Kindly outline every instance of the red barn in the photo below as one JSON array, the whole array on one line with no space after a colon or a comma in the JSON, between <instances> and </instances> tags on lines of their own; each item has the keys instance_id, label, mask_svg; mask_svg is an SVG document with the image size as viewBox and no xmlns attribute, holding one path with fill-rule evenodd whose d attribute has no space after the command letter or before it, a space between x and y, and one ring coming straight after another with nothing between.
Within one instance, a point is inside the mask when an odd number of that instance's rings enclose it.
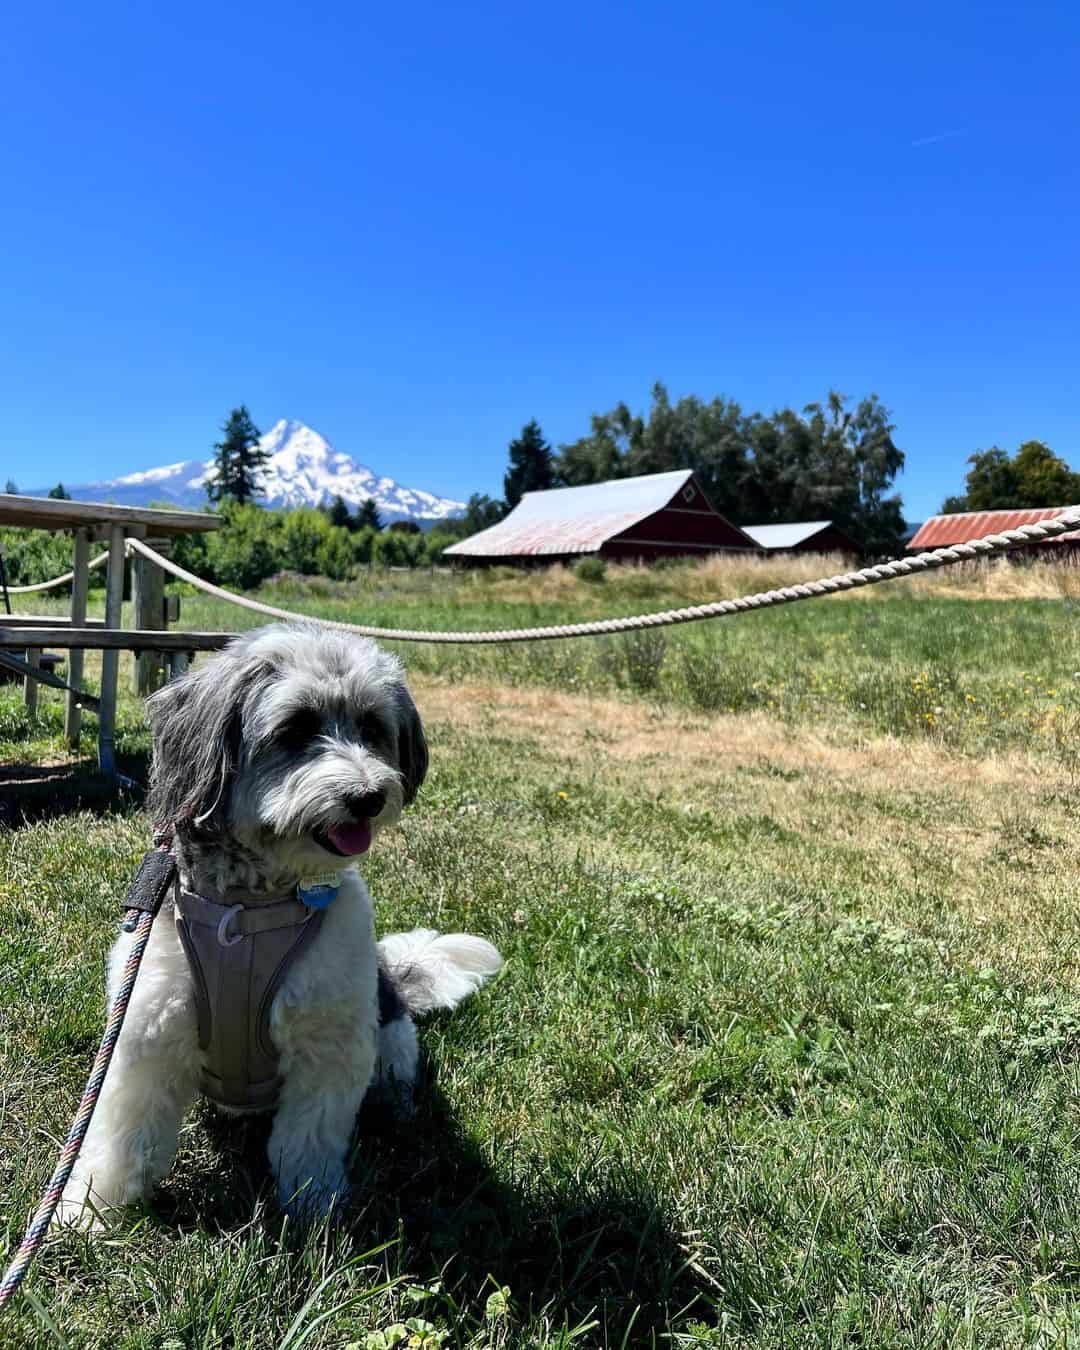
<instances>
[{"instance_id":1,"label":"red barn","mask_svg":"<svg viewBox=\"0 0 1080 1350\"><path fill-rule=\"evenodd\" d=\"M611 560L650 560L667 556L693 556L722 551L756 551L755 542L715 511L690 469L579 486L527 493L501 522L445 549L445 557L472 563L556 562L592 555Z\"/></svg>"}]
</instances>

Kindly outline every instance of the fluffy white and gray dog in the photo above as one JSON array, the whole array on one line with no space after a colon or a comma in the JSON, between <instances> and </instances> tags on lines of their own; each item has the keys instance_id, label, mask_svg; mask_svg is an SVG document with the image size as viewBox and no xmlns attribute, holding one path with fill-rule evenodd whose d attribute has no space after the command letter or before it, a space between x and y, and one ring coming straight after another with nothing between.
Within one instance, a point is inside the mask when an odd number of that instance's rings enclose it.
<instances>
[{"instance_id":1,"label":"fluffy white and gray dog","mask_svg":"<svg viewBox=\"0 0 1080 1350\"><path fill-rule=\"evenodd\" d=\"M228 1110L274 1109L269 1155L283 1207L324 1214L347 1193L346 1158L358 1109L372 1084L391 1084L399 1099L410 1094L419 1058L412 1014L454 1006L500 967L499 953L483 938L421 930L375 939L372 900L353 863L414 798L426 773L428 748L398 660L370 641L319 624L272 625L234 640L222 653L171 683L148 700L154 742L149 805L154 823L172 830L179 884L155 923L110 1070L59 1216L66 1222L142 1199L172 1165L183 1115L200 1088ZM111 1000L133 939L122 933L109 958L109 994Z\"/></svg>"}]
</instances>

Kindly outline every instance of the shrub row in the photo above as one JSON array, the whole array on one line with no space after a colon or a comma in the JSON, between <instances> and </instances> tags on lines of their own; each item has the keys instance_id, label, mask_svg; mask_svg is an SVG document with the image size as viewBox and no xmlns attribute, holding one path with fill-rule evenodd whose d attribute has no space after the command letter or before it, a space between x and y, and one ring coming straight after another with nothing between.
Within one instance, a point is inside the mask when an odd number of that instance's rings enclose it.
<instances>
[{"instance_id":1,"label":"shrub row","mask_svg":"<svg viewBox=\"0 0 1080 1350\"><path fill-rule=\"evenodd\" d=\"M203 535L187 536L178 541L173 554L179 563L204 578L237 589L251 589L278 572L289 571L305 575L320 575L344 581L366 566L428 566L437 561L453 537L439 533L417 534L363 528L353 531L331 524L324 512L310 508L276 511L253 505L226 504L221 511L225 521L221 530Z\"/></svg>"},{"instance_id":2,"label":"shrub row","mask_svg":"<svg viewBox=\"0 0 1080 1350\"><path fill-rule=\"evenodd\" d=\"M29 585L52 579L70 570L72 566L72 537L66 532L51 533L47 531L2 527L0 531L0 550L2 554L7 582L13 586ZM90 587L104 586L104 568L90 574Z\"/></svg>"}]
</instances>

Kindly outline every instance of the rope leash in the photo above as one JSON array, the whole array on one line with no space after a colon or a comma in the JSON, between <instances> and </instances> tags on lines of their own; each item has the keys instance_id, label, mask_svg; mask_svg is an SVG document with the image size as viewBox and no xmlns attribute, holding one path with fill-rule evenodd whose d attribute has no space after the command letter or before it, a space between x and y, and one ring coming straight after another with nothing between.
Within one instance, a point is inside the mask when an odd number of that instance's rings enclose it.
<instances>
[{"instance_id":1,"label":"rope leash","mask_svg":"<svg viewBox=\"0 0 1080 1350\"><path fill-rule=\"evenodd\" d=\"M842 592L909 575L919 574L977 558L992 556L1080 529L1080 506L1075 506L1056 517L951 546L822 579L736 598L672 610L628 617L544 627L471 632L392 629L321 619L327 626L378 639L449 644L485 644L562 639L610 634L694 622ZM309 621L314 617L287 610L232 593L193 574L138 539L126 539L127 551L147 558L172 575L217 598L274 618Z\"/></svg>"},{"instance_id":2,"label":"rope leash","mask_svg":"<svg viewBox=\"0 0 1080 1350\"><path fill-rule=\"evenodd\" d=\"M134 880L128 896L122 929L134 933L134 940L122 973L121 982L109 1013L103 1036L77 1111L47 1187L14 1258L0 1282L0 1312L4 1309L18 1289L46 1235L78 1156L100 1094L125 1017L136 979L149 939L154 919L175 872L175 863L164 842L158 851L147 855ZM168 867L156 860L168 859Z\"/></svg>"}]
</instances>

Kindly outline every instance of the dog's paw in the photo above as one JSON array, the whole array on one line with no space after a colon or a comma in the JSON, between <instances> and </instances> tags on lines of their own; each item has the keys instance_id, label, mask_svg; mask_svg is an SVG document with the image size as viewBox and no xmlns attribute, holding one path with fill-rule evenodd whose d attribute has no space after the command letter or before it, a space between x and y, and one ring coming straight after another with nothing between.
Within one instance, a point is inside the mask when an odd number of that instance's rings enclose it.
<instances>
[{"instance_id":1,"label":"dog's paw","mask_svg":"<svg viewBox=\"0 0 1080 1350\"><path fill-rule=\"evenodd\" d=\"M60 1201L50 1221L50 1228L66 1228L92 1232L101 1232L106 1226L102 1214L89 1199L73 1199L65 1198Z\"/></svg>"},{"instance_id":2,"label":"dog's paw","mask_svg":"<svg viewBox=\"0 0 1080 1350\"><path fill-rule=\"evenodd\" d=\"M343 1170L336 1168L333 1175L322 1174L319 1178L309 1178L296 1184L282 1180L279 1187L279 1196L282 1210L294 1221L309 1222L327 1217L342 1210L349 1196L349 1185Z\"/></svg>"},{"instance_id":3,"label":"dog's paw","mask_svg":"<svg viewBox=\"0 0 1080 1350\"><path fill-rule=\"evenodd\" d=\"M387 1074L382 1074L381 1065L368 1089L364 1102L365 1107L373 1107L379 1110L389 1110L396 1117L406 1120L410 1119L416 1114L415 1089L414 1082L400 1080L392 1070Z\"/></svg>"}]
</instances>

